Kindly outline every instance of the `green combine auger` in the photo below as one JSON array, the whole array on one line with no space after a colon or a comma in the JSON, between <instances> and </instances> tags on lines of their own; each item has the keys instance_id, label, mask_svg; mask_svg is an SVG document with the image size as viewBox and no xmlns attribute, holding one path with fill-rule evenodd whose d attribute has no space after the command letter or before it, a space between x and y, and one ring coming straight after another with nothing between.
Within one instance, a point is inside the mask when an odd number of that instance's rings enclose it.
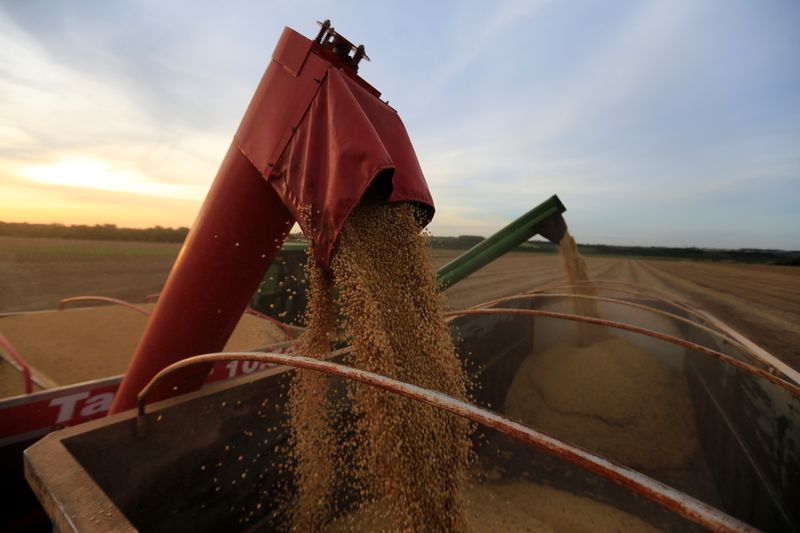
<instances>
[{"instance_id":1,"label":"green combine auger","mask_svg":"<svg viewBox=\"0 0 800 533\"><path fill-rule=\"evenodd\" d=\"M522 244L538 234L556 244L560 241L566 231L566 224L562 216L566 209L558 196L554 195L515 220L497 232L438 269L437 274L437 283L440 290L444 290Z\"/></svg>"},{"instance_id":2,"label":"green combine auger","mask_svg":"<svg viewBox=\"0 0 800 533\"><path fill-rule=\"evenodd\" d=\"M557 244L563 236L567 228L562 215L566 209L558 197L554 195L494 234L439 268L436 275L438 289L445 290L538 234ZM300 325L306 303L303 269L306 259L307 243L290 242L284 244L278 256L270 267L251 302L252 307L275 318L291 324Z\"/></svg>"}]
</instances>

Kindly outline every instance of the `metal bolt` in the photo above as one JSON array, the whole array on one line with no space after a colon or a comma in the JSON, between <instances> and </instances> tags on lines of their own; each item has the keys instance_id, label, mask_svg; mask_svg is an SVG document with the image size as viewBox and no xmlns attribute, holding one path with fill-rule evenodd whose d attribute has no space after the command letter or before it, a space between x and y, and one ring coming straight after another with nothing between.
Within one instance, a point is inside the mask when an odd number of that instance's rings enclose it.
<instances>
[{"instance_id":1,"label":"metal bolt","mask_svg":"<svg viewBox=\"0 0 800 533\"><path fill-rule=\"evenodd\" d=\"M365 54L365 48L363 44L360 44L357 48L353 57L353 66L357 68L360 61L364 58Z\"/></svg>"},{"instance_id":2,"label":"metal bolt","mask_svg":"<svg viewBox=\"0 0 800 533\"><path fill-rule=\"evenodd\" d=\"M331 26L331 22L328 18L322 23L320 23L321 27L317 35L314 40L316 43L321 44L323 40L325 34Z\"/></svg>"}]
</instances>

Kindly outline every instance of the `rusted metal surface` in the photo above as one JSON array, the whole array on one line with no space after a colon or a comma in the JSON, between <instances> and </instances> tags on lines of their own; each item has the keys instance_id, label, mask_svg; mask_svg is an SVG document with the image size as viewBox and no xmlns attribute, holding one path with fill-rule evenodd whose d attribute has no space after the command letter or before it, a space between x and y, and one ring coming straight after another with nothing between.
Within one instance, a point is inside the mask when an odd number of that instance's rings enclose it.
<instances>
[{"instance_id":1,"label":"rusted metal surface","mask_svg":"<svg viewBox=\"0 0 800 533\"><path fill-rule=\"evenodd\" d=\"M24 381L25 393L29 394L33 392L33 382L30 367L27 362L22 356L4 336L0 333L0 351L9 355L11 359L9 360L4 357L5 360L20 372Z\"/></svg>"},{"instance_id":2,"label":"rusted metal surface","mask_svg":"<svg viewBox=\"0 0 800 533\"><path fill-rule=\"evenodd\" d=\"M745 532L756 531L752 527L706 504L640 473L610 461L544 433L515 422L496 413L456 399L439 392L429 390L373 373L328 361L302 356L268 353L218 353L192 357L173 364L159 372L138 395L139 406L138 425L140 430L144 432L145 403L148 393L163 379L174 372L195 364L209 364L216 361L245 360L261 361L325 373L368 385L428 404L496 430L524 443L535 447L609 480L634 492L683 517L712 531L725 532Z\"/></svg>"},{"instance_id":3,"label":"rusted metal surface","mask_svg":"<svg viewBox=\"0 0 800 533\"><path fill-rule=\"evenodd\" d=\"M68 303L85 302L101 302L112 303L132 310L144 315L149 316L151 315L150 311L146 309L126 301L119 299L110 297L102 296L86 295L88 296L80 296L64 298L59 303L58 310L63 310Z\"/></svg>"},{"instance_id":4,"label":"rusted metal surface","mask_svg":"<svg viewBox=\"0 0 800 533\"><path fill-rule=\"evenodd\" d=\"M570 293L551 293L520 294L496 299L474 306L474 308L489 308L501 303L507 302L541 298L563 298L588 300L611 303L633 308L666 317L704 331L720 339L737 347L744 353L755 360L759 360L748 346L729 335L708 327L700 323L672 313L658 309L654 307L616 298Z\"/></svg>"},{"instance_id":5,"label":"rusted metal surface","mask_svg":"<svg viewBox=\"0 0 800 533\"><path fill-rule=\"evenodd\" d=\"M786 381L768 372L720 352L695 343L666 334L620 322L568 313L541 310L525 309L495 308L491 309L470 309L446 313L447 318L467 315L496 314L510 314L545 317L594 324L600 326L624 330L640 334L678 345L714 358L771 382L786 390L795 396L800 397L800 387Z\"/></svg>"}]
</instances>

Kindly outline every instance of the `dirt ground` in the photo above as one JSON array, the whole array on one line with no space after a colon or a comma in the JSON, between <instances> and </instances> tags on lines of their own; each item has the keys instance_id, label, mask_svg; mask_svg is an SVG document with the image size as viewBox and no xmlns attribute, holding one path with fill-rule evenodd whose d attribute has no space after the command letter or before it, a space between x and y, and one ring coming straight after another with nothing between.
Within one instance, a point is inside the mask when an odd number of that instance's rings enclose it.
<instances>
[{"instance_id":1,"label":"dirt ground","mask_svg":"<svg viewBox=\"0 0 800 533\"><path fill-rule=\"evenodd\" d=\"M587 257L589 276L593 279L633 282L680 298L716 316L794 368L800 370L800 268L756 264L640 260L598 257ZM563 279L559 256L522 253L511 253L486 267L446 291L447 306L454 309L470 306L490 299L509 295ZM458 254L454 250L433 250L432 261L435 266L440 266Z\"/></svg>"},{"instance_id":2,"label":"dirt ground","mask_svg":"<svg viewBox=\"0 0 800 533\"><path fill-rule=\"evenodd\" d=\"M160 291L180 248L180 244L168 243L146 243L5 237L0 236L0 313L57 308L60 299L72 296L85 295L103 295L134 302L142 302L145 295Z\"/></svg>"}]
</instances>

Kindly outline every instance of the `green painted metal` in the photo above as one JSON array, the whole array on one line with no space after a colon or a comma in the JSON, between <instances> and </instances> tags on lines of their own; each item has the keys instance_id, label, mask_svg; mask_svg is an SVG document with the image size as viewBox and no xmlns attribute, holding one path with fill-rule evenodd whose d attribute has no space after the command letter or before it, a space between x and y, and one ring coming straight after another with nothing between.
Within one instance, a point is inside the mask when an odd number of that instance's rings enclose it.
<instances>
[{"instance_id":1,"label":"green painted metal","mask_svg":"<svg viewBox=\"0 0 800 533\"><path fill-rule=\"evenodd\" d=\"M567 210L557 195L553 195L491 236L452 260L437 271L437 285L440 290L444 290L518 246L544 230L548 222L554 217L559 217ZM263 295L277 293L276 279L285 279L272 269L260 288ZM286 242L282 248L282 252L296 252L305 251L308 247L308 243L298 242ZM292 265L300 274L303 265Z\"/></svg>"},{"instance_id":2,"label":"green painted metal","mask_svg":"<svg viewBox=\"0 0 800 533\"><path fill-rule=\"evenodd\" d=\"M494 260L525 242L541 231L542 225L553 217L561 215L566 209L558 197L554 195L494 234L441 267L437 272L437 283L440 290L444 290L488 264Z\"/></svg>"}]
</instances>

